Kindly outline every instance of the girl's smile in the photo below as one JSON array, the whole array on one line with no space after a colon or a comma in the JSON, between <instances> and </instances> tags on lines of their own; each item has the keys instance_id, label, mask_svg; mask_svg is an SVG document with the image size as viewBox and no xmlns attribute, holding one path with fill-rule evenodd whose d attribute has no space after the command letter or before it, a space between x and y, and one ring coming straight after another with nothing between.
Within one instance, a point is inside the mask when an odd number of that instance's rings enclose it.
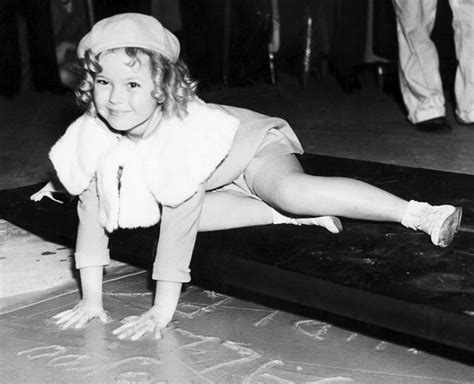
<instances>
[{"instance_id":1,"label":"girl's smile","mask_svg":"<svg viewBox=\"0 0 474 384\"><path fill-rule=\"evenodd\" d=\"M125 133L132 138L142 138L147 132L149 119L157 109L158 104L152 93L155 87L152 77L149 59L145 54L139 55L139 60L134 60L127 55L123 49L119 49L102 54L100 58L100 64L103 70L95 77L94 92L94 102L100 117L114 130Z\"/></svg>"}]
</instances>

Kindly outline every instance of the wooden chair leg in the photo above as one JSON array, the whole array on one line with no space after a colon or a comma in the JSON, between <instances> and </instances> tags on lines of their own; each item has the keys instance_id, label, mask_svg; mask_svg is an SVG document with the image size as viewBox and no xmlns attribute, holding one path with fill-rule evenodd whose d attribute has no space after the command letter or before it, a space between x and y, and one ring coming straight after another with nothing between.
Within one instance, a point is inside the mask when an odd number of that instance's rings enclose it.
<instances>
[{"instance_id":1,"label":"wooden chair leg","mask_svg":"<svg viewBox=\"0 0 474 384\"><path fill-rule=\"evenodd\" d=\"M270 74L270 80L272 85L275 85L276 83L276 74L274 58L274 54L271 52L270 51L268 55Z\"/></svg>"},{"instance_id":2,"label":"wooden chair leg","mask_svg":"<svg viewBox=\"0 0 474 384\"><path fill-rule=\"evenodd\" d=\"M225 0L224 5L224 43L223 47L222 76L224 85L229 85L229 66L230 44L230 39L231 17L231 0Z\"/></svg>"},{"instance_id":3,"label":"wooden chair leg","mask_svg":"<svg viewBox=\"0 0 474 384\"><path fill-rule=\"evenodd\" d=\"M271 84L276 85L276 80L275 55L279 50L280 46L280 24L279 7L278 0L270 0L270 16L271 32L271 38L268 44L268 55L270 74L270 78Z\"/></svg>"},{"instance_id":4,"label":"wooden chair leg","mask_svg":"<svg viewBox=\"0 0 474 384\"><path fill-rule=\"evenodd\" d=\"M303 61L303 88L307 88L309 84L312 49L312 22L313 22L309 7L306 7L306 28L305 43L305 47Z\"/></svg>"}]
</instances>

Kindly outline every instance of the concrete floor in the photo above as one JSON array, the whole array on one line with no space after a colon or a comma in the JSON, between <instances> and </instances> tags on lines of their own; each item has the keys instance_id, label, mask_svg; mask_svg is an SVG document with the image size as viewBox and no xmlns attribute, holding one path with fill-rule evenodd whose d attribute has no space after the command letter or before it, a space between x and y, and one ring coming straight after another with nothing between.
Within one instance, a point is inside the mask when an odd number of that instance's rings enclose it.
<instances>
[{"instance_id":1,"label":"concrete floor","mask_svg":"<svg viewBox=\"0 0 474 384\"><path fill-rule=\"evenodd\" d=\"M0 335L2 342L0 375L2 382L53 383L73 382L104 383L212 382L231 383L474 383L473 357L450 349L426 344L377 329L315 313L282 307L278 304L220 295L191 285L182 296L174 326L159 343L147 338L136 343L116 340L110 332L124 316L140 313L150 305L151 295L147 272L115 261L108 270L104 299L113 319L107 326L95 323L80 331L60 331L47 320L54 314L71 306L79 297L76 278L71 262L72 250L59 244L47 242L0 219ZM292 124L307 151L320 154L456 172L474 174L474 129L454 124L450 105L449 118L455 130L448 134L418 132L406 120L403 111L393 98L378 89L371 73L367 71L363 78L363 90L351 95L343 94L331 79L313 80L309 89L302 90L295 78L282 76L277 86L258 84L242 88L215 87L202 93L201 97L207 101L250 108L260 112L285 118ZM70 94L56 95L27 92L12 99L0 99L1 128L0 133L0 190L47 180L52 173L47 157L48 149L78 112Z\"/></svg>"}]
</instances>

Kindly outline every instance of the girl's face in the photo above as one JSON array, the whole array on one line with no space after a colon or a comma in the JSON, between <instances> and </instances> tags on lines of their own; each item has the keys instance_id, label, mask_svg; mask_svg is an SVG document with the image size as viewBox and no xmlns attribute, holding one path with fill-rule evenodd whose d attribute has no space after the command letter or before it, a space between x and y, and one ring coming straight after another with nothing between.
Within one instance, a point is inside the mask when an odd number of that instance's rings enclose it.
<instances>
[{"instance_id":1,"label":"girl's face","mask_svg":"<svg viewBox=\"0 0 474 384\"><path fill-rule=\"evenodd\" d=\"M159 104L152 95L154 88L148 55L140 54L134 64L130 65L132 60L123 49L102 53L99 62L103 70L96 76L94 86L94 103L99 114L113 129L126 133L130 136L141 138L147 129L147 122Z\"/></svg>"}]
</instances>

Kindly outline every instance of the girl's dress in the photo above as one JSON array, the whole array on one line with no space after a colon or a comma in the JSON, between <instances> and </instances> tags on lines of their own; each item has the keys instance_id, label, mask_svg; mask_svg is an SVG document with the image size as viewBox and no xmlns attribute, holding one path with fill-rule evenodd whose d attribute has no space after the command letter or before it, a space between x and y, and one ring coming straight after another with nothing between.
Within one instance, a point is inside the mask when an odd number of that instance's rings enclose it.
<instances>
[{"instance_id":1,"label":"girl's dress","mask_svg":"<svg viewBox=\"0 0 474 384\"><path fill-rule=\"evenodd\" d=\"M161 220L159 240L153 270L152 279L179 282L190 282L189 266L197 233L200 214L205 192L230 191L259 199L253 188L253 180L262 165L276 156L293 153L303 154L302 146L288 123L282 119L265 116L246 109L205 103L198 99L188 104L188 114L184 119L152 117L151 123L156 123L157 127L151 135L137 143L113 133L97 122L96 118L85 114L69 126L65 133L51 149L50 158L64 187L73 195L79 195L78 209L79 221L75 258L77 268L105 265L109 264L108 233L119 227L130 228L151 226Z\"/></svg>"}]
</instances>

